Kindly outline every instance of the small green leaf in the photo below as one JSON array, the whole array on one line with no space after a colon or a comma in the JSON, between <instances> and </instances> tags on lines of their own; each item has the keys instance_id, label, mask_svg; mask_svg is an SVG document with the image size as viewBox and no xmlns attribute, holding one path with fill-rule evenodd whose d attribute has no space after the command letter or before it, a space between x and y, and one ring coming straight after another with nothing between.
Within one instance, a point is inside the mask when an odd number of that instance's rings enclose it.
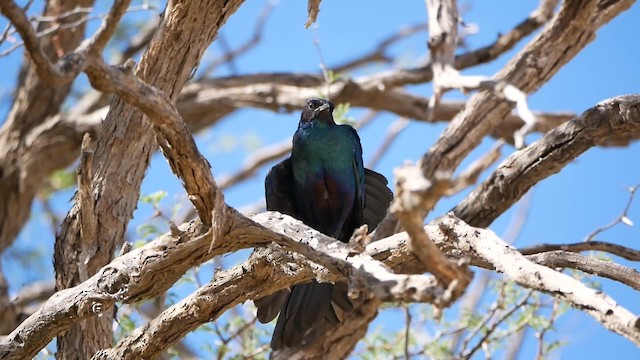
<instances>
[{"instance_id":1,"label":"small green leaf","mask_svg":"<svg viewBox=\"0 0 640 360\"><path fill-rule=\"evenodd\" d=\"M140 200L141 202L146 203L152 204L154 206L158 206L160 201L165 198L168 194L166 191L161 190L147 195L141 195Z\"/></svg>"}]
</instances>

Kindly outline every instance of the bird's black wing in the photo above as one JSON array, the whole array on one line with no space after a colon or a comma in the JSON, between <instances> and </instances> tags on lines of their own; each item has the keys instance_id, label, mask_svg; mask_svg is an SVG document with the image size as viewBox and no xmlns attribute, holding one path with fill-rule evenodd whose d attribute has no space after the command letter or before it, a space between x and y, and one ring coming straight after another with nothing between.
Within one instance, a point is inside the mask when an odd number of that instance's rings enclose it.
<instances>
[{"instance_id":1,"label":"bird's black wing","mask_svg":"<svg viewBox=\"0 0 640 360\"><path fill-rule=\"evenodd\" d=\"M296 217L296 213L295 206L293 201L294 197L293 190L293 174L291 158L288 158L272 167L272 168L267 175L265 181L265 189L266 207L267 211L277 211L291 216Z\"/></svg>"},{"instance_id":2,"label":"bird's black wing","mask_svg":"<svg viewBox=\"0 0 640 360\"><path fill-rule=\"evenodd\" d=\"M365 205L363 217L364 223L368 225L369 231L373 231L384 217L393 198L393 194L387 186L388 182L384 176L372 170L364 168L365 184Z\"/></svg>"},{"instance_id":3,"label":"bird's black wing","mask_svg":"<svg viewBox=\"0 0 640 360\"><path fill-rule=\"evenodd\" d=\"M292 170L291 159L288 158L272 167L265 180L265 186L266 208L269 211L277 211L291 216L296 217L295 207L293 201L293 174ZM253 301L257 308L257 314L258 320L262 323L267 323L271 321L276 317L288 300L290 293L289 289L286 289Z\"/></svg>"}]
</instances>

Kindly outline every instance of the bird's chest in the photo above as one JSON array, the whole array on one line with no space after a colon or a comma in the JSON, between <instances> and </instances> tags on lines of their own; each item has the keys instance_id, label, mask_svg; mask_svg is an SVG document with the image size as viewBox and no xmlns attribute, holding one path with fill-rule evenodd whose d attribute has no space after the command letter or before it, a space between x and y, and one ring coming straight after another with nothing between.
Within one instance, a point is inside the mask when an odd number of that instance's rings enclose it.
<instances>
[{"instance_id":1,"label":"bird's chest","mask_svg":"<svg viewBox=\"0 0 640 360\"><path fill-rule=\"evenodd\" d=\"M351 170L355 152L355 146L350 136L337 126L330 127L311 127L298 131L294 137L293 141L292 158L294 164L300 171L299 177L304 177L305 174L327 172L338 174L343 171Z\"/></svg>"},{"instance_id":2,"label":"bird's chest","mask_svg":"<svg viewBox=\"0 0 640 360\"><path fill-rule=\"evenodd\" d=\"M323 203L327 198L327 191L330 196L333 188L340 193L344 189L351 189L355 184L353 167L355 154L355 148L351 136L338 126L323 127L319 126L300 129L294 137L292 152L292 165L295 185L300 195L306 192L313 193L314 203Z\"/></svg>"}]
</instances>

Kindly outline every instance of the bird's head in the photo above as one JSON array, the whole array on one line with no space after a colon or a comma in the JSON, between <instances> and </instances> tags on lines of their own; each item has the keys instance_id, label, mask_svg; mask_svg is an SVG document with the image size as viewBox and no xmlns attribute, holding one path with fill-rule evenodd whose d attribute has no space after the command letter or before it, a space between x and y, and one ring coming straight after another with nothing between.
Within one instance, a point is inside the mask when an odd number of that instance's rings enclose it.
<instances>
[{"instance_id":1,"label":"bird's head","mask_svg":"<svg viewBox=\"0 0 640 360\"><path fill-rule=\"evenodd\" d=\"M334 104L328 100L317 98L312 98L307 101L306 105L303 110L301 116L301 121L304 122L320 121L329 124L334 124L333 116Z\"/></svg>"}]
</instances>

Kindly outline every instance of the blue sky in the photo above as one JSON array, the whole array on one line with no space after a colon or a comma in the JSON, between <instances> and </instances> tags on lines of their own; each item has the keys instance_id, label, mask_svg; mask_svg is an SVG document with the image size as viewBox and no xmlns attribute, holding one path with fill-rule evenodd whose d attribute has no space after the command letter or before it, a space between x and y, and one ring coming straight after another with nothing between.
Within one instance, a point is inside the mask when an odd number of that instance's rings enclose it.
<instances>
[{"instance_id":1,"label":"blue sky","mask_svg":"<svg viewBox=\"0 0 640 360\"><path fill-rule=\"evenodd\" d=\"M316 29L303 29L307 14L305 1L281 0L266 23L263 42L236 62L239 73L274 72L319 72L320 58L313 39L318 38L323 57L329 67L359 55L399 28L425 22L426 16L424 1L323 1ZM637 164L640 145L636 143L626 148L598 148L590 150L557 174L543 181L533 189L527 222L516 245L525 246L540 243L567 243L580 241L593 230L606 224L620 214L628 198L627 187L640 183L640 168ZM637 93L640 82L639 49L635 38L640 30L640 5L635 5L598 32L595 40L549 82L530 97L530 108L539 111L571 111L579 113L605 99L622 94ZM298 114L277 114L262 110L246 109L237 112L212 129L197 135L199 147L208 158L216 176L234 171L245 157L254 150L247 143L273 144L290 137L297 126ZM629 357L640 354L636 346L619 336L610 333L589 317L579 312L572 311L562 317L553 336L570 343L555 353L555 357L593 359L614 355ZM460 2L465 23L478 25L478 32L466 40L470 50L486 45L524 19L537 6L538 1L487 0ZM3 265L5 272L16 274L12 281L12 292L32 279L50 278L52 274L51 258L53 238L43 218L40 205L35 203L33 217L12 250L38 249L43 259L33 271L27 271L18 263L5 256ZM415 122L404 131L376 169L391 178L393 168L407 160L417 160L438 137L446 124L431 125ZM176 200L185 200L179 182L172 176L165 160L159 155L155 155L142 188L143 195L165 189L170 194L161 204L169 210ZM255 20L264 5L264 1L247 1L223 28L222 35L233 48L251 37ZM265 169L256 178L224 192L227 202L234 207L250 204L262 197ZM388 51L400 59L398 66L409 66L425 54L426 33L420 33L398 43ZM392 114L385 114L361 131L365 160L372 155L384 137L386 129L397 117ZM605 292L636 314L640 314L638 293L624 286L598 278ZM597 238L635 248L639 247L639 228L620 225ZM0 75L0 93L5 94L12 89L18 70L20 51L1 59L4 70ZM463 71L464 74L494 75L531 37L493 63ZM130 233L135 239L137 226L149 220L152 210L144 204L136 211ZM402 321L397 312L387 312L372 327L396 328ZM71 191L55 195L53 206L63 215L69 208ZM433 212L435 216L445 213L463 197L465 193L442 201ZM512 208L490 227L499 235L503 233L513 214ZM531 334L521 359L534 357L535 340ZM431 84L410 87L412 92L426 97L431 94ZM141 21L153 15L150 11L127 14L129 21ZM490 147L492 141L487 141L463 163L463 167ZM633 204L628 217L640 225L640 206ZM214 43L204 59L215 58L220 52L220 46ZM6 96L0 104L0 115L4 119L8 104ZM367 73L388 68L381 65L367 67ZM79 92L86 91L86 82L81 80L76 87ZM446 98L463 99L463 95L452 91ZM224 66L217 71L216 76L230 75ZM636 269L638 264L613 259ZM357 118L362 110L354 108L350 114ZM504 150L505 157L515 150L509 147ZM4 28L7 20L0 18L0 26Z\"/></svg>"}]
</instances>

